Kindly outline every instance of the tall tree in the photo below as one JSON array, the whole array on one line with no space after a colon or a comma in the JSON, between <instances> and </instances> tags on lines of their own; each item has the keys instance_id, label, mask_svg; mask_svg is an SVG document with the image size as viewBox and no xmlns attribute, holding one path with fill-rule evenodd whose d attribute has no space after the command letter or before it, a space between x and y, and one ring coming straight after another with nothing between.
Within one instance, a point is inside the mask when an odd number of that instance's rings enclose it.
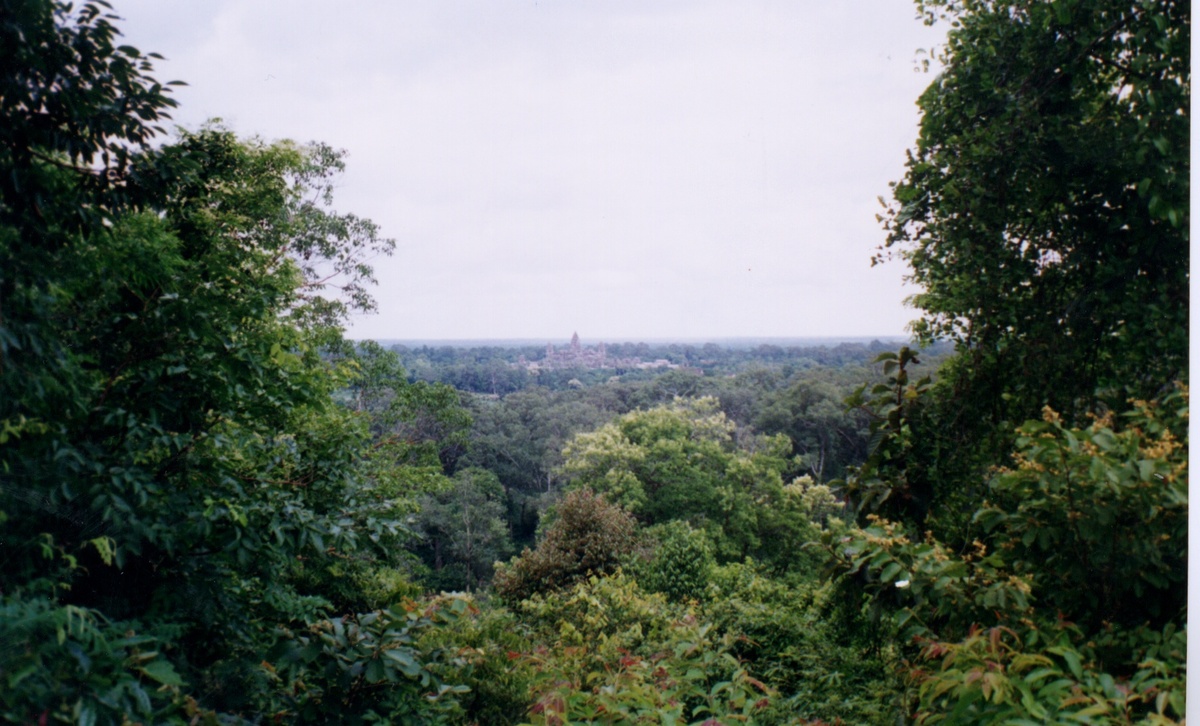
<instances>
[{"instance_id":1,"label":"tall tree","mask_svg":"<svg viewBox=\"0 0 1200 726\"><path fill-rule=\"evenodd\" d=\"M871 452L865 465L849 476L847 492L875 513L862 529L826 539L829 555L846 576L841 585L869 595L875 617L892 611L894 646L905 655L910 715L920 723L1042 723L1093 720L1116 723L1174 723L1184 712L1186 601L1186 395L1188 296L1188 175L1190 3L1171 0L918 0L926 19L950 23L940 74L922 97L921 135L889 213L887 247L905 257L921 290L912 300L924 311L915 331L924 339L950 338L959 349L936 383L912 375L913 350L881 356L889 380L872 390Z\"/></svg>"},{"instance_id":2,"label":"tall tree","mask_svg":"<svg viewBox=\"0 0 1200 726\"><path fill-rule=\"evenodd\" d=\"M504 520L506 494L496 475L484 469L472 467L458 471L448 489L423 497L417 523L425 540L422 548L434 571L431 578L436 589L462 590L478 589L491 580L494 563L510 553L511 541Z\"/></svg>"},{"instance_id":3,"label":"tall tree","mask_svg":"<svg viewBox=\"0 0 1200 726\"><path fill-rule=\"evenodd\" d=\"M938 60L945 67L921 98L921 133L887 219L888 247L900 250L922 290L912 300L924 313L915 330L926 339L949 337L1006 375L1009 393L1023 393L1014 374L1029 374L1029 397L1067 403L1101 385L1155 386L1183 371L1187 304L1190 3L1174 1L1084 0L993 2L920 2L931 21L936 13L953 25Z\"/></svg>"},{"instance_id":4,"label":"tall tree","mask_svg":"<svg viewBox=\"0 0 1200 726\"><path fill-rule=\"evenodd\" d=\"M793 455L799 458L799 465L820 482L842 476L847 465L863 460L867 442L866 427L859 412L846 409L842 402L847 393L826 381L802 379L785 389L761 394L761 410L753 421L756 428L768 434L785 433L791 438Z\"/></svg>"},{"instance_id":5,"label":"tall tree","mask_svg":"<svg viewBox=\"0 0 1200 726\"><path fill-rule=\"evenodd\" d=\"M1052 3L1029 0L930 0L917 3L927 22L949 23L947 42L933 61L942 68L919 102L922 116L919 138L885 219L888 239L876 262L896 253L910 265L910 279L922 289L911 300L923 313L913 328L923 342L950 338L960 354L943 372L932 420L912 422L946 454L976 451L980 455L965 468L971 477L1010 445L1012 428L1048 404L1072 420L1100 404L1123 409L1126 396L1148 398L1185 373L1187 354L1190 3L1180 0L1058 0ZM942 479L963 476L942 471Z\"/></svg>"},{"instance_id":6,"label":"tall tree","mask_svg":"<svg viewBox=\"0 0 1200 726\"><path fill-rule=\"evenodd\" d=\"M240 140L224 129L209 126L154 150L147 145L171 103L138 50L119 45L105 3L0 2L0 422L0 538L5 542L0 580L0 720L14 722L181 723L203 717L205 708L291 717L320 698L319 689L300 694L260 665L272 642L339 605L379 607L351 586L335 595L312 587L305 571L342 571L347 581L390 563L407 511L379 492L366 419L334 400L349 381L349 370L323 354L323 347L337 342L346 311L371 306L363 290L371 275L362 259L391 249L372 224L330 209L331 182L341 166L340 153L325 146ZM405 698L424 705L421 694L373 687L363 701L344 695L339 716ZM424 672L414 660L401 675L375 666L364 676L372 685Z\"/></svg>"}]
</instances>

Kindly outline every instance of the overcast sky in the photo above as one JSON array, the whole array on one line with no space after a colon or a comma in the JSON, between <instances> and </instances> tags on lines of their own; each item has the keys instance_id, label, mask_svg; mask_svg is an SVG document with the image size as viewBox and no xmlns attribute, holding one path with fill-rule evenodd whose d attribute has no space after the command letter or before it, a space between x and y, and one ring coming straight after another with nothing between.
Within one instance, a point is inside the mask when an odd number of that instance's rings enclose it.
<instances>
[{"instance_id":1,"label":"overcast sky","mask_svg":"<svg viewBox=\"0 0 1200 726\"><path fill-rule=\"evenodd\" d=\"M394 257L375 260L379 314L354 318L350 332L355 338L567 338L576 330L585 341L674 337L902 335L914 312L904 306L903 263L870 268L871 251L884 240L875 216L917 135L916 99L933 77L914 71L918 50L939 43L942 29L924 27L906 0L668 2L604 0L342 0L113 0L127 43L167 56L156 68L158 80L183 80L175 121L189 127L218 116L241 135L324 141L349 152L335 206L372 219L398 244Z\"/></svg>"}]
</instances>

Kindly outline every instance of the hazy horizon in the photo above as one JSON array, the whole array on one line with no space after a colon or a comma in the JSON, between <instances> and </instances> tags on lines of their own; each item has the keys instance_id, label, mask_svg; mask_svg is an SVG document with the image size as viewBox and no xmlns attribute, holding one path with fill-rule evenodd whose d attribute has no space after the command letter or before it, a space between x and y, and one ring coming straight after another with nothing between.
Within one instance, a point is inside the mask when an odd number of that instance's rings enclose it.
<instances>
[{"instance_id":1,"label":"hazy horizon","mask_svg":"<svg viewBox=\"0 0 1200 726\"><path fill-rule=\"evenodd\" d=\"M833 347L841 344L907 342L911 340L910 336L739 336L680 337L581 336L580 341L582 346L593 346L602 342L606 344L689 345L702 345L710 343L729 348L753 347L764 344L785 347ZM440 347L520 347L552 345L561 346L569 344L571 336L547 338L523 336L508 338L353 338L360 342L371 340L383 346L394 345Z\"/></svg>"}]
</instances>

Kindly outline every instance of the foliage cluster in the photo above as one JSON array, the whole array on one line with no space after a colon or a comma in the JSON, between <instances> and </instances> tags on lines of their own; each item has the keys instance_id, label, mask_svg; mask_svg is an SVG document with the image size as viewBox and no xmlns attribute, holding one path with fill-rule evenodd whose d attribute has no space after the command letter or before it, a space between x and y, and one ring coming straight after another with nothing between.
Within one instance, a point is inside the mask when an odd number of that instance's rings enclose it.
<instances>
[{"instance_id":1,"label":"foliage cluster","mask_svg":"<svg viewBox=\"0 0 1200 726\"><path fill-rule=\"evenodd\" d=\"M451 599L447 602L434 601L422 608L411 601L382 610L306 623L304 628L281 628L261 667L269 684L270 700L258 707L277 721L290 720L321 722L357 720L386 723L411 721L440 722L453 711L454 703L447 695L466 692L466 686L442 684L435 671L457 657L439 648L422 648L421 636L428 630L454 622L466 613L470 604L463 599Z\"/></svg>"},{"instance_id":2,"label":"foliage cluster","mask_svg":"<svg viewBox=\"0 0 1200 726\"><path fill-rule=\"evenodd\" d=\"M557 508L557 516L536 549L527 548L510 563L498 565L494 581L495 591L501 598L513 602L525 599L536 593L560 589L591 575L602 575L614 572L636 547L635 521L629 514L588 489L579 489L568 494Z\"/></svg>"},{"instance_id":3,"label":"foliage cluster","mask_svg":"<svg viewBox=\"0 0 1200 726\"><path fill-rule=\"evenodd\" d=\"M898 253L921 291L911 301L923 312L914 329L922 343L938 339L954 342L958 353L917 420L926 441L915 456L928 458L920 485L943 498L954 497L1010 452L1015 428L1049 405L1073 423L1101 407L1122 410L1128 397L1148 399L1185 374L1187 357L1190 3L1069 0L1057 3L931 1L917 4L926 21L949 24L947 41L934 58L941 70L921 99L921 132L884 219L889 238L878 259Z\"/></svg>"},{"instance_id":4,"label":"foliage cluster","mask_svg":"<svg viewBox=\"0 0 1200 726\"><path fill-rule=\"evenodd\" d=\"M339 339L346 312L370 309L368 258L392 249L371 222L333 211L331 195L342 153L323 145L238 139L220 126L205 126L155 148L149 143L174 102L150 75L152 57L117 43L113 18L102 3L5 2L0 199L0 522L6 549L0 579L0 666L3 718L11 722L182 723L304 713L330 704L320 693L352 684L337 712L351 722L437 687L423 675L426 654L397 647L412 627L394 608L406 586L400 570L415 461L406 455L400 466L383 467L368 412L337 403L338 394L362 381L366 367ZM282 633L305 633L301 657L282 670L262 664ZM394 683L378 698L355 684Z\"/></svg>"},{"instance_id":5,"label":"foliage cluster","mask_svg":"<svg viewBox=\"0 0 1200 726\"><path fill-rule=\"evenodd\" d=\"M419 502L420 509L416 524L422 539L419 549L432 561L433 572L425 579L435 590L477 589L486 585L492 580L493 564L510 553L510 538L504 522L505 508L505 493L495 475L485 469L467 468L456 472L449 487L441 491L424 496Z\"/></svg>"},{"instance_id":6,"label":"foliage cluster","mask_svg":"<svg viewBox=\"0 0 1200 726\"><path fill-rule=\"evenodd\" d=\"M519 541L532 535L531 516L539 505L538 498L562 485L563 448L576 434L592 431L619 416L672 403L675 398L713 397L740 437L752 429L770 435L785 434L789 441L787 476L806 474L822 481L841 476L847 466L862 462L867 447L866 416L860 410L847 410L842 402L855 388L878 377L878 367L852 361L836 368L811 365L794 367L761 365L727 377L679 371L660 372L641 381L618 376L583 388L570 387L556 390L540 385L499 396L472 396L466 399L474 422L460 464L479 466L495 472L512 497L514 510L509 517Z\"/></svg>"},{"instance_id":7,"label":"foliage cluster","mask_svg":"<svg viewBox=\"0 0 1200 726\"><path fill-rule=\"evenodd\" d=\"M845 485L862 527L824 537L845 600L864 597L863 628L884 626L883 640L905 655L907 713L921 723L1174 723L1183 717L1187 479L1185 368L1187 357L1189 3L1080 0L1050 3L918 2L926 21L949 23L948 41L935 58L942 70L923 97L921 135L886 217L887 250L903 256L921 290L912 300L924 313L914 328L921 340L949 339L958 349L933 382L911 375L912 350L891 358L889 380L855 402L873 414L871 446L863 466L849 470Z\"/></svg>"},{"instance_id":8,"label":"foliage cluster","mask_svg":"<svg viewBox=\"0 0 1200 726\"><path fill-rule=\"evenodd\" d=\"M734 654L781 695L761 719L764 723L785 723L791 717L813 722L877 724L894 724L896 709L895 651L871 649L860 639L840 630L831 612L834 590L810 577L777 578L750 560L721 566L713 572L704 613L720 631L734 637Z\"/></svg>"},{"instance_id":9,"label":"foliage cluster","mask_svg":"<svg viewBox=\"0 0 1200 726\"><path fill-rule=\"evenodd\" d=\"M786 468L786 436L765 437L751 435L735 438L736 428L719 409L717 400L709 398L677 399L670 405L632 412L592 432L576 436L564 449L564 471L570 486L589 487L608 496L648 525L679 519L687 521L710 535L717 557L727 560L754 555L785 567L791 552L776 548L780 542L796 542L808 520L787 506L792 500L785 495L781 472Z\"/></svg>"},{"instance_id":10,"label":"foliage cluster","mask_svg":"<svg viewBox=\"0 0 1200 726\"><path fill-rule=\"evenodd\" d=\"M530 711L532 724L601 723L722 723L751 721L769 705L774 691L752 675L732 653L733 638L721 635L685 607L670 605L662 596L643 593L634 579L620 573L601 579L593 577L576 584L572 589L533 598L521 604L522 610L542 624L541 646L525 657L532 668L534 704Z\"/></svg>"},{"instance_id":11,"label":"foliage cluster","mask_svg":"<svg viewBox=\"0 0 1200 726\"><path fill-rule=\"evenodd\" d=\"M931 666L911 673L921 709L932 722L948 711L950 718L992 723L1088 716L1125 719L1182 718L1183 630L1185 604L1186 452L1179 442L1186 429L1186 400L1177 392L1154 404L1139 402L1120 418L1099 419L1084 429L1069 427L1048 407L1043 419L1022 426L1014 467L997 472L973 517L980 534L966 553L956 553L930 535L914 541L902 525L877 518L865 529L826 538L830 554L845 573L862 575L875 599L895 608L892 623L903 640L923 643L918 658Z\"/></svg>"},{"instance_id":12,"label":"foliage cluster","mask_svg":"<svg viewBox=\"0 0 1200 726\"><path fill-rule=\"evenodd\" d=\"M672 520L667 523L648 528L643 532L649 541L645 548L653 554L633 570L640 586L647 591L661 593L674 602L704 599L706 594L712 570L717 564L705 531L695 529L684 520Z\"/></svg>"}]
</instances>

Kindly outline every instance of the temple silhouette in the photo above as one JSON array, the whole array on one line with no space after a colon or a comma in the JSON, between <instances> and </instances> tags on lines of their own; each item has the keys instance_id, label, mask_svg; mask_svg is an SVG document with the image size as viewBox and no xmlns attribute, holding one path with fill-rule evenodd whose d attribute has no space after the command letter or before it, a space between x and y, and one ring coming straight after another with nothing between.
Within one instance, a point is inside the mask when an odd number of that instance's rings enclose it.
<instances>
[{"instance_id":1,"label":"temple silhouette","mask_svg":"<svg viewBox=\"0 0 1200 726\"><path fill-rule=\"evenodd\" d=\"M534 372L542 370L585 369L618 369L679 368L679 366L664 359L659 359L652 362L644 362L638 357L608 357L605 343L601 342L595 346L585 347L581 344L577 331L572 335L569 345L564 348L559 348L547 342L544 358L540 360L528 361L522 356L514 366Z\"/></svg>"}]
</instances>

